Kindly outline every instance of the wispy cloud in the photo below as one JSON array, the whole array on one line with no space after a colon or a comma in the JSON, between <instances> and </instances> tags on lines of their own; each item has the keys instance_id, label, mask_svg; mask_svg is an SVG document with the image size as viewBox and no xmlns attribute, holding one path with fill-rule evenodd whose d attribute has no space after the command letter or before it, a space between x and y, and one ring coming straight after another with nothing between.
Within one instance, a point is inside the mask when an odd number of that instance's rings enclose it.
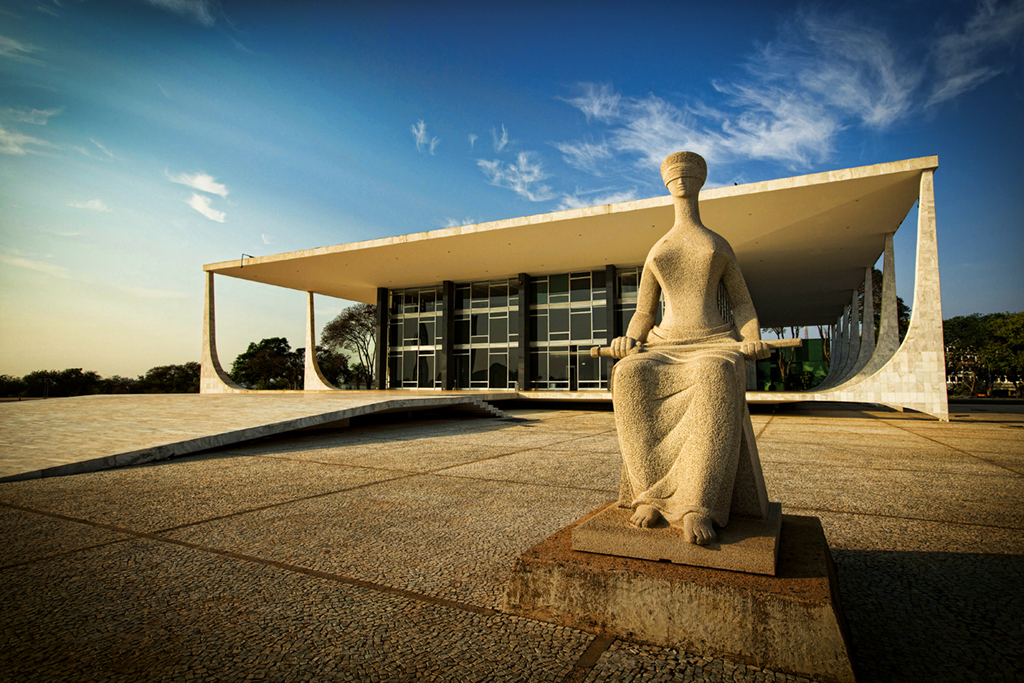
<instances>
[{"instance_id":1,"label":"wispy cloud","mask_svg":"<svg viewBox=\"0 0 1024 683\"><path fill-rule=\"evenodd\" d=\"M43 147L50 148L55 147L50 142L22 134L14 130L8 130L0 124L0 153L20 156L33 152L32 147Z\"/></svg>"},{"instance_id":2,"label":"wispy cloud","mask_svg":"<svg viewBox=\"0 0 1024 683\"><path fill-rule=\"evenodd\" d=\"M440 222L440 225L444 228L448 228L459 227L467 225L472 225L480 222L470 216L462 219L447 218Z\"/></svg>"},{"instance_id":3,"label":"wispy cloud","mask_svg":"<svg viewBox=\"0 0 1024 683\"><path fill-rule=\"evenodd\" d=\"M19 122L45 126L50 118L61 113L62 109L58 108L41 110L37 109L16 109L8 107L0 108L0 114L3 118L13 120Z\"/></svg>"},{"instance_id":4,"label":"wispy cloud","mask_svg":"<svg viewBox=\"0 0 1024 683\"><path fill-rule=\"evenodd\" d=\"M470 144L471 151L474 149L476 140L479 139L479 136L475 134L472 133L468 135L468 139Z\"/></svg>"},{"instance_id":5,"label":"wispy cloud","mask_svg":"<svg viewBox=\"0 0 1024 683\"><path fill-rule=\"evenodd\" d=\"M67 279L71 277L71 273L68 269L58 265L29 259L17 256L9 256L0 254L0 262L10 266L31 270L62 279Z\"/></svg>"},{"instance_id":6,"label":"wispy cloud","mask_svg":"<svg viewBox=\"0 0 1024 683\"><path fill-rule=\"evenodd\" d=\"M619 116L619 109L622 99L620 95L615 92L609 84L582 83L578 87L580 94L573 98L564 98L564 100L582 111L588 120L594 119L605 122L613 120Z\"/></svg>"},{"instance_id":7,"label":"wispy cloud","mask_svg":"<svg viewBox=\"0 0 1024 683\"><path fill-rule=\"evenodd\" d=\"M1024 1L1018 0L1007 3L999 3L992 0L980 2L975 13L961 31L945 35L934 42L932 51L936 73L936 78L925 106L931 106L954 98L986 82L1003 71L1005 67L980 63L983 56L999 47L1011 47L1019 41L1024 30Z\"/></svg>"},{"instance_id":8,"label":"wispy cloud","mask_svg":"<svg viewBox=\"0 0 1024 683\"><path fill-rule=\"evenodd\" d=\"M269 245L273 244L273 240L271 235L267 234L261 234L261 238L264 245Z\"/></svg>"},{"instance_id":9,"label":"wispy cloud","mask_svg":"<svg viewBox=\"0 0 1024 683\"><path fill-rule=\"evenodd\" d=\"M491 132L493 140L493 147L496 152L501 152L509 145L509 135L503 123L501 126L501 135L499 136L496 129L492 128Z\"/></svg>"},{"instance_id":10,"label":"wispy cloud","mask_svg":"<svg viewBox=\"0 0 1024 683\"><path fill-rule=\"evenodd\" d=\"M165 174L170 181L185 185L197 190L223 197L227 197L228 191L225 185L220 183L216 182L215 178L204 172L199 172L191 174L184 173L173 175L165 169Z\"/></svg>"},{"instance_id":11,"label":"wispy cloud","mask_svg":"<svg viewBox=\"0 0 1024 683\"><path fill-rule=\"evenodd\" d=\"M555 147L561 152L566 163L581 170L589 172L595 175L601 175L599 162L613 157L606 141L599 144L586 141L574 142L554 143Z\"/></svg>"},{"instance_id":12,"label":"wispy cloud","mask_svg":"<svg viewBox=\"0 0 1024 683\"><path fill-rule=\"evenodd\" d=\"M520 152L515 163L504 163L499 160L478 160L478 164L487 177L490 184L511 189L525 199L535 202L546 201L554 197L550 187L541 182L548 177L543 170L541 162L532 160L533 155L528 152Z\"/></svg>"},{"instance_id":13,"label":"wispy cloud","mask_svg":"<svg viewBox=\"0 0 1024 683\"><path fill-rule=\"evenodd\" d=\"M421 152L426 151L433 155L436 147L440 143L440 138L435 137L431 138L426 134L426 125L423 120L419 120L411 126L411 130L414 136L417 150Z\"/></svg>"},{"instance_id":14,"label":"wispy cloud","mask_svg":"<svg viewBox=\"0 0 1024 683\"><path fill-rule=\"evenodd\" d=\"M52 5L44 2L37 2L34 7L37 11L48 14L55 17L59 17L62 16ZM60 6L60 3L54 0L53 5Z\"/></svg>"},{"instance_id":15,"label":"wispy cloud","mask_svg":"<svg viewBox=\"0 0 1024 683\"><path fill-rule=\"evenodd\" d=\"M110 211L110 210L101 199L91 199L93 200L81 201L68 201L67 206L71 207L85 209L96 211L105 212Z\"/></svg>"},{"instance_id":16,"label":"wispy cloud","mask_svg":"<svg viewBox=\"0 0 1024 683\"><path fill-rule=\"evenodd\" d=\"M38 64L42 62L29 55L42 51L41 49L33 45L5 36L0 35L0 57L4 57L18 61L30 62Z\"/></svg>"},{"instance_id":17,"label":"wispy cloud","mask_svg":"<svg viewBox=\"0 0 1024 683\"><path fill-rule=\"evenodd\" d=\"M573 194L564 194L558 206L559 210L582 208L637 200L637 189L599 194L602 190L584 192L578 190Z\"/></svg>"},{"instance_id":18,"label":"wispy cloud","mask_svg":"<svg viewBox=\"0 0 1024 683\"><path fill-rule=\"evenodd\" d=\"M91 142L110 158L114 158L115 155L106 148L103 144L92 138L89 138L90 142Z\"/></svg>"},{"instance_id":19,"label":"wispy cloud","mask_svg":"<svg viewBox=\"0 0 1024 683\"><path fill-rule=\"evenodd\" d=\"M209 0L144 0L149 4L182 16L208 28L213 27L216 20L214 15L216 11L216 4Z\"/></svg>"},{"instance_id":20,"label":"wispy cloud","mask_svg":"<svg viewBox=\"0 0 1024 683\"><path fill-rule=\"evenodd\" d=\"M717 97L713 108L698 100L670 101L652 93L638 98L617 93L610 84L583 83L577 86L577 94L564 100L584 113L589 122L602 128L603 143L576 141L556 143L567 164L597 175L606 164L604 154L631 158L644 168L656 167L667 153L690 148L717 163L751 159L770 160L796 169L828 159L843 131L857 126L881 132L932 106L965 94L1010 67L999 64L998 51L1008 52L1024 38L1024 0L982 0L962 29L936 34L925 48L895 43L886 32L854 14L828 14L818 11L800 11L780 25L778 38L752 52L741 72L710 84Z\"/></svg>"},{"instance_id":21,"label":"wispy cloud","mask_svg":"<svg viewBox=\"0 0 1024 683\"><path fill-rule=\"evenodd\" d=\"M211 200L209 197L193 193L190 199L186 201L187 204L201 214L211 220L222 223L225 222L226 215L225 212L216 210L211 207Z\"/></svg>"}]
</instances>

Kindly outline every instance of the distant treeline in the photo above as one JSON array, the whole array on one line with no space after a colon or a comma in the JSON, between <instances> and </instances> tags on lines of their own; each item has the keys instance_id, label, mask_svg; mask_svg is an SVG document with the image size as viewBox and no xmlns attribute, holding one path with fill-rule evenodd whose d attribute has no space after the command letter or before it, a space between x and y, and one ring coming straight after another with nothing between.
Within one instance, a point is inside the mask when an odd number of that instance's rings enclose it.
<instances>
[{"instance_id":1,"label":"distant treeline","mask_svg":"<svg viewBox=\"0 0 1024 683\"><path fill-rule=\"evenodd\" d=\"M8 375L0 375L0 396L8 398L41 398L70 397L97 394L188 393L199 393L200 365L197 361L178 365L158 366L135 378L116 376L104 378L94 371L84 371L80 368L34 371L20 378Z\"/></svg>"}]
</instances>

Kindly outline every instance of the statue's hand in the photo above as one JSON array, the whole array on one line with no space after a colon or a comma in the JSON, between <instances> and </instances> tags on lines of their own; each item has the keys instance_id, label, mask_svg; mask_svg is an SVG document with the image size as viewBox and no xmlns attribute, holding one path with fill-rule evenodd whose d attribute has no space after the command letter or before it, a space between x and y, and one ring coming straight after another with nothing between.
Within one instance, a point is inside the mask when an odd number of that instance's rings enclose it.
<instances>
[{"instance_id":1,"label":"statue's hand","mask_svg":"<svg viewBox=\"0 0 1024 683\"><path fill-rule=\"evenodd\" d=\"M751 341L747 342L743 342L741 346L741 352L747 359L756 360L766 359L770 357L771 353L771 349L768 345L761 341Z\"/></svg>"},{"instance_id":2,"label":"statue's hand","mask_svg":"<svg viewBox=\"0 0 1024 683\"><path fill-rule=\"evenodd\" d=\"M627 336L622 336L612 340L610 347L612 351L612 357L619 359L625 358L638 344L637 340Z\"/></svg>"}]
</instances>

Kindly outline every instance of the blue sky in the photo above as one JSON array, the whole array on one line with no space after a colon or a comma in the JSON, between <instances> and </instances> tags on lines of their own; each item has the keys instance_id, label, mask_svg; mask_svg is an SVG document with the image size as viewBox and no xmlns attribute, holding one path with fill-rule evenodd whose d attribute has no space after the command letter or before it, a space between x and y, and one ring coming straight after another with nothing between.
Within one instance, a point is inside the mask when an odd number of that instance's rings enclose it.
<instances>
[{"instance_id":1,"label":"blue sky","mask_svg":"<svg viewBox=\"0 0 1024 683\"><path fill-rule=\"evenodd\" d=\"M665 194L656 169L666 153L688 148L707 156L710 186L742 183L937 154L936 194L944 316L1024 309L1024 131L1024 1L983 2L731 3L647 2L525 3L301 3L183 0L0 0L0 374L81 366L104 374L136 375L155 365L199 360L204 263L262 255ZM251 341L277 335L303 345L304 294L218 278L218 347L225 366ZM912 300L913 222L897 234L899 294ZM348 303L317 297L318 323L322 325Z\"/></svg>"}]
</instances>

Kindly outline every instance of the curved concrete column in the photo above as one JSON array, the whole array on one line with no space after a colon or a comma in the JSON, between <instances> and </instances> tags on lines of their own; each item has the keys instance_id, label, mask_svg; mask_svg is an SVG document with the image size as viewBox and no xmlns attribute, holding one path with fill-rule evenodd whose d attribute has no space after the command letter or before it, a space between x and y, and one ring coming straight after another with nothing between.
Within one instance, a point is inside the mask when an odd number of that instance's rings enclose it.
<instances>
[{"instance_id":1,"label":"curved concrete column","mask_svg":"<svg viewBox=\"0 0 1024 683\"><path fill-rule=\"evenodd\" d=\"M304 380L303 390L310 391L339 390L325 379L318 365L316 357L316 333L314 311L314 292L307 292L306 340L305 349Z\"/></svg>"},{"instance_id":2,"label":"curved concrete column","mask_svg":"<svg viewBox=\"0 0 1024 683\"><path fill-rule=\"evenodd\" d=\"M235 383L222 368L219 361L216 348L214 281L214 272L207 272L204 309L203 338L201 364L200 393L239 393L247 391Z\"/></svg>"},{"instance_id":3,"label":"curved concrete column","mask_svg":"<svg viewBox=\"0 0 1024 683\"><path fill-rule=\"evenodd\" d=\"M850 318L850 310L847 305L838 323L838 333L836 337L835 353L830 364L830 371L824 382L816 388L818 390L831 388L840 382L844 370L849 348Z\"/></svg>"},{"instance_id":4,"label":"curved concrete column","mask_svg":"<svg viewBox=\"0 0 1024 683\"><path fill-rule=\"evenodd\" d=\"M942 325L941 298L938 262L933 178L934 168L922 172L920 184L914 303L907 335L895 354L876 372L857 382L850 382L834 391L826 392L828 397L820 399L877 403L899 409L908 408L934 416L943 421L948 421L948 409ZM883 316L881 335L887 333L887 323L895 329L895 319L891 323L885 315L886 302L883 302Z\"/></svg>"},{"instance_id":5,"label":"curved concrete column","mask_svg":"<svg viewBox=\"0 0 1024 683\"><path fill-rule=\"evenodd\" d=\"M884 366L895 354L899 347L898 317L893 244L893 234L889 234L886 238L883 266L883 276L882 299L878 340L875 344L874 351L866 364L851 381L859 381L872 375Z\"/></svg>"},{"instance_id":6,"label":"curved concrete column","mask_svg":"<svg viewBox=\"0 0 1024 683\"><path fill-rule=\"evenodd\" d=\"M860 322L857 311L858 307L858 298L856 290L851 293L850 316L850 331L848 337L848 344L847 353L842 372L837 379L837 383L841 383L845 381L853 375L853 370L859 357L860 347Z\"/></svg>"},{"instance_id":7,"label":"curved concrete column","mask_svg":"<svg viewBox=\"0 0 1024 683\"><path fill-rule=\"evenodd\" d=\"M873 268L869 265L865 270L863 316L859 352L856 360L848 376L852 378L856 377L867 364L873 355L875 348L873 298Z\"/></svg>"}]
</instances>

